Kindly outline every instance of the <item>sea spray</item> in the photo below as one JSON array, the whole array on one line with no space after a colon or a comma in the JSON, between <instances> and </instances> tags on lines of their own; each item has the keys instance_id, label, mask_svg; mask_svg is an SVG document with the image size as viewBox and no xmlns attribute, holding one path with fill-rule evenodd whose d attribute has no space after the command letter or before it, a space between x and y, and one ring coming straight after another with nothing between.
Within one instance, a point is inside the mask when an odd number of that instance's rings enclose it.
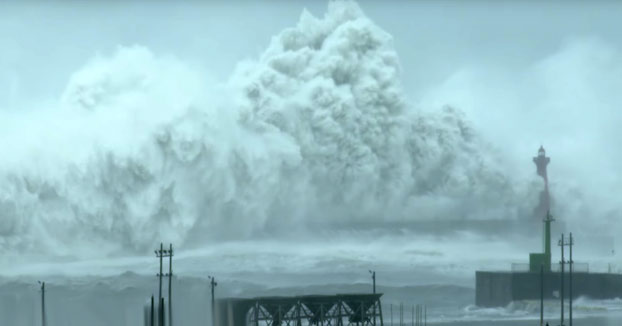
<instances>
[{"instance_id":1,"label":"sea spray","mask_svg":"<svg viewBox=\"0 0 622 326\"><path fill-rule=\"evenodd\" d=\"M3 181L0 187L2 249L66 255L88 255L92 252L147 251L157 238L183 245L221 239L238 239L267 234L273 236L294 232L304 233L308 225L327 227L362 222L380 226L385 222L438 219L517 219L530 212L536 200L533 190L539 183L519 182L499 166L493 149L484 142L459 110L448 106L432 113L421 112L406 103L400 81L400 67L391 36L368 19L353 2L330 2L326 15L320 19L304 11L297 26L276 34L260 58L240 63L226 84L213 85L176 58L160 57L142 46L120 47L114 55L96 57L73 75L57 107L43 109L36 119L17 119L22 128L5 131L5 152L19 147L0 171ZM31 141L19 142L25 129L33 133Z\"/></svg>"}]
</instances>

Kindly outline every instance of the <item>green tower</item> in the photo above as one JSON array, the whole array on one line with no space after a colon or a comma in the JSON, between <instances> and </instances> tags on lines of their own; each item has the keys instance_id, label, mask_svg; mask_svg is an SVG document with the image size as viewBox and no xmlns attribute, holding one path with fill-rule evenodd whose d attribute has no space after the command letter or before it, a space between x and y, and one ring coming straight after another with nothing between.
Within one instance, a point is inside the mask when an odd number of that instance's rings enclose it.
<instances>
[{"instance_id":1,"label":"green tower","mask_svg":"<svg viewBox=\"0 0 622 326\"><path fill-rule=\"evenodd\" d=\"M543 220L544 225L543 236L543 253L530 253L529 266L529 270L532 272L540 272L540 266L543 265L545 271L551 271L551 222L555 221L548 211L546 216Z\"/></svg>"}]
</instances>

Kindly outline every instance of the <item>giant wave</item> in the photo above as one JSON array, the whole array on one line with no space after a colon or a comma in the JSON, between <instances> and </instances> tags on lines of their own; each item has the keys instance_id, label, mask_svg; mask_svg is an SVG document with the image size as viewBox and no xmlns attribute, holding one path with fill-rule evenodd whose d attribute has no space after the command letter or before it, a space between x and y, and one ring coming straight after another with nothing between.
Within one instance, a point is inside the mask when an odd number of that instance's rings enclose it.
<instances>
[{"instance_id":1,"label":"giant wave","mask_svg":"<svg viewBox=\"0 0 622 326\"><path fill-rule=\"evenodd\" d=\"M519 182L496 166L499 159L457 108L443 107L431 113L418 110L407 102L401 85L399 59L392 43L392 37L369 20L354 2L331 2L324 17L318 18L304 11L297 25L277 34L260 57L240 63L226 83L211 83L196 70L173 57L160 56L141 46L120 47L113 56L97 56L72 76L59 103L34 112L5 118L12 127L1 132L6 160L0 168L0 247L2 251L42 252L66 255L124 250L144 251L161 239L183 245L214 239L236 239L295 231L303 233L310 225L325 227L346 223L452 219L521 218L535 206L537 181Z\"/></svg>"}]
</instances>

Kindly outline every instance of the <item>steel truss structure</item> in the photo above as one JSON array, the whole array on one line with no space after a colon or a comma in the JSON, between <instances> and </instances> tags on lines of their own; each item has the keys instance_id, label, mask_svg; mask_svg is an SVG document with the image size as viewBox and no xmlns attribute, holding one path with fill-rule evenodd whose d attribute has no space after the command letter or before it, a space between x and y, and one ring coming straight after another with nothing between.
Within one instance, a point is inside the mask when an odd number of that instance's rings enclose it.
<instances>
[{"instance_id":1,"label":"steel truss structure","mask_svg":"<svg viewBox=\"0 0 622 326\"><path fill-rule=\"evenodd\" d=\"M227 299L219 300L219 326L312 326L372 326L383 325L380 297L383 294L338 294L336 295L312 295L292 297L264 297L248 299Z\"/></svg>"}]
</instances>

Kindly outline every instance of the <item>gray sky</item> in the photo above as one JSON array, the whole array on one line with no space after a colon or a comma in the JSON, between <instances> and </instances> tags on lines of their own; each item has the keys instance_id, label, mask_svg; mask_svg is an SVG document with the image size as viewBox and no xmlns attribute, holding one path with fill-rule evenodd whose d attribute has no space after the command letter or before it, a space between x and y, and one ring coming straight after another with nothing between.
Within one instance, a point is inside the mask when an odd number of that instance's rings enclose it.
<instances>
[{"instance_id":1,"label":"gray sky","mask_svg":"<svg viewBox=\"0 0 622 326\"><path fill-rule=\"evenodd\" d=\"M119 45L141 44L160 54L169 54L204 65L216 78L225 78L240 59L258 55L265 47L271 36L296 23L303 7L318 16L325 12L325 1L183 1L179 4L164 1L152 2L82 2L78 1L24 2L2 2L0 13L0 40L4 50L0 54L0 75L2 102L6 104L8 93L18 99L59 95L70 75L96 53L109 54ZM520 71L534 62L555 52L568 40L579 37L596 37L606 42L617 43L622 37L622 27L617 15L622 9L622 4L613 2L548 2L544 4L531 1L516 2L458 1L360 1L361 6L368 16L394 36L396 48L401 57L404 70L403 79L412 98L442 82L462 67L483 65L511 72Z\"/></svg>"}]
</instances>

